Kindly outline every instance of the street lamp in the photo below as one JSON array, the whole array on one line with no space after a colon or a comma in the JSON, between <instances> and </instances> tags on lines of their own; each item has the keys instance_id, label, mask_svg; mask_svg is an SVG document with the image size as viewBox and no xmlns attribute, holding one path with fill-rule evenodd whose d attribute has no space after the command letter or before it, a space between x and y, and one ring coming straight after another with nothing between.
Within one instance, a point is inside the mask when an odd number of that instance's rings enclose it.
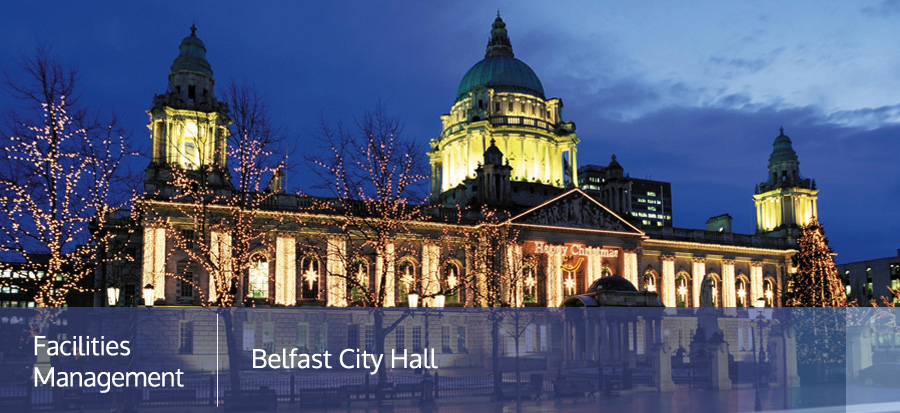
<instances>
[{"instance_id":1,"label":"street lamp","mask_svg":"<svg viewBox=\"0 0 900 413\"><path fill-rule=\"evenodd\" d=\"M418 302L419 298L418 294L414 293L410 293L412 294L408 294L408 303L410 308L414 308L418 306Z\"/></svg>"},{"instance_id":2,"label":"street lamp","mask_svg":"<svg viewBox=\"0 0 900 413\"><path fill-rule=\"evenodd\" d=\"M760 379L759 375L760 359L759 355L762 344L762 330L764 323L772 318L772 309L765 306L766 302L765 298L761 297L757 299L757 306L748 309L748 315L752 323L756 324L755 335L759 336L759 348L754 341L754 359L755 363L754 367L755 377L754 385L755 393L755 411L762 411L761 398L759 390Z\"/></svg>"},{"instance_id":3,"label":"street lamp","mask_svg":"<svg viewBox=\"0 0 900 413\"><path fill-rule=\"evenodd\" d=\"M116 307L119 300L119 296L120 290L117 286L109 286L107 289L107 302L109 307Z\"/></svg>"},{"instance_id":4,"label":"street lamp","mask_svg":"<svg viewBox=\"0 0 900 413\"><path fill-rule=\"evenodd\" d=\"M152 307L154 303L154 299L155 291L153 284L148 284L143 287L143 294L142 296L146 307Z\"/></svg>"}]
</instances>

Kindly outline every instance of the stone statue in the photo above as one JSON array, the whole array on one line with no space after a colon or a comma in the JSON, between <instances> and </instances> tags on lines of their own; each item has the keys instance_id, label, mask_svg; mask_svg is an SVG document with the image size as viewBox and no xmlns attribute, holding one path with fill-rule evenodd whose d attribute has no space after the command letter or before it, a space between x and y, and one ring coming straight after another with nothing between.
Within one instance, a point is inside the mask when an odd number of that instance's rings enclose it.
<instances>
[{"instance_id":1,"label":"stone statue","mask_svg":"<svg viewBox=\"0 0 900 413\"><path fill-rule=\"evenodd\" d=\"M700 307L715 307L714 298L712 292L712 282L711 278L707 277L703 280L701 285L700 296Z\"/></svg>"}]
</instances>

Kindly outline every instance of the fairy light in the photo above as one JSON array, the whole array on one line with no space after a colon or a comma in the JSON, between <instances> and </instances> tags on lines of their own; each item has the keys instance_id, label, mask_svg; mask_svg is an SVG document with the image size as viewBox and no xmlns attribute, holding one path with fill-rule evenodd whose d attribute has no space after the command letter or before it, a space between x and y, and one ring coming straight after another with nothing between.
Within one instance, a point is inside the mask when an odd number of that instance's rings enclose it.
<instances>
[{"instance_id":1,"label":"fairy light","mask_svg":"<svg viewBox=\"0 0 900 413\"><path fill-rule=\"evenodd\" d=\"M70 79L42 75L63 70L62 65L43 55L23 59L23 66L37 84L34 91L27 86L11 85L12 90L38 103L33 123L25 123L28 117L17 113L11 126L12 136L5 137L4 152L9 162L20 174L0 180L0 192L4 201L3 220L8 223L0 231L4 236L0 249L23 261L16 264L0 263L0 271L22 271L36 275L23 280L0 279L0 288L15 288L33 298L33 305L44 307L65 305L70 292L100 292L85 285L85 281L93 277L97 269L111 263L132 260L123 250L112 243L114 229L127 236L133 233L134 228L105 221L109 217L128 206L128 201L114 203L112 195L116 186L114 176L122 160L131 154L124 149L124 141L114 121L102 128L88 129L77 126L81 120L79 110L71 111L66 95L74 89Z\"/></svg>"},{"instance_id":2,"label":"fairy light","mask_svg":"<svg viewBox=\"0 0 900 413\"><path fill-rule=\"evenodd\" d=\"M686 281L684 278L680 279L679 286L677 290L682 301L686 303L687 294L688 290L686 285Z\"/></svg>"},{"instance_id":3,"label":"fairy light","mask_svg":"<svg viewBox=\"0 0 900 413\"><path fill-rule=\"evenodd\" d=\"M573 295L575 292L575 288L576 282L574 277L572 273L568 273L570 274L566 279L564 282L566 289L568 295Z\"/></svg>"},{"instance_id":4,"label":"fairy light","mask_svg":"<svg viewBox=\"0 0 900 413\"><path fill-rule=\"evenodd\" d=\"M458 285L458 279L456 276L456 269L452 266L449 271L449 274L447 278L447 284L450 289L455 289Z\"/></svg>"},{"instance_id":5,"label":"fairy light","mask_svg":"<svg viewBox=\"0 0 900 413\"><path fill-rule=\"evenodd\" d=\"M312 290L315 282L317 282L319 275L314 271L313 266L313 262L310 258L308 268L302 275L303 279L307 282L309 290Z\"/></svg>"}]
</instances>

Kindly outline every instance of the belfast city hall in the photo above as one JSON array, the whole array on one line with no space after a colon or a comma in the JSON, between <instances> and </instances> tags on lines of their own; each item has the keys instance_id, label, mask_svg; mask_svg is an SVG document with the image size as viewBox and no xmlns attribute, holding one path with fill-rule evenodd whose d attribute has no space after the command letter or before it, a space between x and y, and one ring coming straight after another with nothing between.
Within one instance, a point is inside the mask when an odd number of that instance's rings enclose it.
<instances>
[{"instance_id":1,"label":"belfast city hall","mask_svg":"<svg viewBox=\"0 0 900 413\"><path fill-rule=\"evenodd\" d=\"M779 307L790 276L798 228L816 216L816 183L801 176L798 157L783 130L775 137L767 171L759 161L759 183L746 182L756 206L756 233L734 234L728 214L711 218L703 229L673 228L670 183L630 178L612 153L608 165L588 165L577 156L580 139L574 122L564 119L562 99L548 96L538 76L526 63L516 58L504 21L498 16L492 25L485 55L464 74L447 113L440 116L441 128L427 148L431 195L425 204L409 206L417 212L389 217L375 212L350 212L351 206L334 207L333 200L286 193L283 187L284 172L277 170L255 206L249 222L223 226L201 225L185 211L197 211L178 198L185 180L199 180L226 201L246 196L232 184L228 126L231 120L228 108L215 98L213 72L195 28L182 42L171 68L165 93L156 96L149 111L152 154L144 182L145 196L135 204L142 214L131 243L137 257L121 281L124 299L139 303L146 288L156 305L203 305L215 302L226 291L233 294L235 305L270 306L443 306L450 307L517 306L556 307L585 292L605 277L625 278L639 293L655 294L654 303L668 307L748 307L764 299L767 306ZM248 262L241 274L211 274L209 267L234 260ZM250 238L251 251L236 251L231 244L250 230L265 231ZM347 221L392 221L389 239L376 223L348 228ZM215 215L238 207L225 201L202 206Z\"/></svg>"}]
</instances>

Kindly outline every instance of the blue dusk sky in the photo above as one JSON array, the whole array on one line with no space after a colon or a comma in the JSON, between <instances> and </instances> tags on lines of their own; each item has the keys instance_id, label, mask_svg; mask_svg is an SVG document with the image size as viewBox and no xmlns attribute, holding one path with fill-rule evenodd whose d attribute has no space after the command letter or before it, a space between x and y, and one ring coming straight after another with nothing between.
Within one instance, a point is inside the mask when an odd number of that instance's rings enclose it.
<instances>
[{"instance_id":1,"label":"blue dusk sky","mask_svg":"<svg viewBox=\"0 0 900 413\"><path fill-rule=\"evenodd\" d=\"M801 161L801 174L818 182L820 218L840 263L897 254L900 236L900 0L865 0L857 2L710 1L706 2L634 1L547 2L543 1L355 2L4 2L0 7L2 69L14 79L22 78L16 59L44 44L54 56L79 70L80 104L101 111L114 111L131 134L132 144L146 152L151 144L146 126L153 95L165 91L169 68L191 24L196 24L219 86L244 79L263 92L275 122L285 127L300 153L314 147L319 116L348 123L380 101L405 124L404 135L421 143L422 152L440 132L440 115L448 112L463 74L483 56L493 19L500 8L517 57L533 67L548 96L564 100L564 118L577 124L580 164L607 164L613 153L631 176L672 182L675 226L703 229L706 218L729 212L734 218L734 232L753 233L755 224L752 196L755 185L766 179L768 157L780 125L791 138ZM311 174L303 166L287 177L290 188L308 193ZM20 103L0 95L0 110L7 111ZM147 163L146 158L133 162L139 170Z\"/></svg>"}]
</instances>

